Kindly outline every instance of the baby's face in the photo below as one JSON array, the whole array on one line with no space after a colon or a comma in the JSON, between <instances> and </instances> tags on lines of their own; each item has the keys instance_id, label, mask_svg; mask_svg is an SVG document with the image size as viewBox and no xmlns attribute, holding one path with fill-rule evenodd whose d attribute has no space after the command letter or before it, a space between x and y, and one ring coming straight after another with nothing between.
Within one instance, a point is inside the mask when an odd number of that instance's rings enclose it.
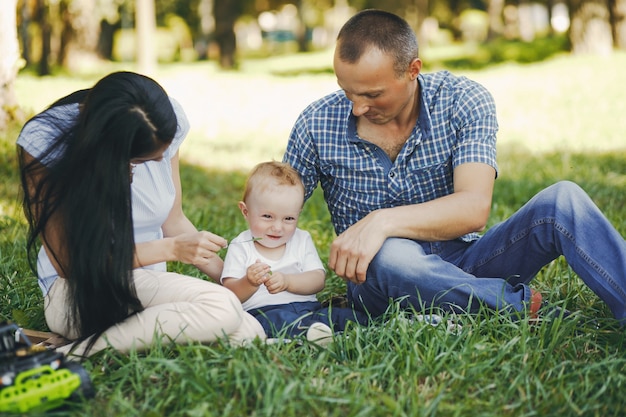
<instances>
[{"instance_id":1,"label":"baby's face","mask_svg":"<svg viewBox=\"0 0 626 417\"><path fill-rule=\"evenodd\" d=\"M256 243L268 248L275 248L286 244L291 238L295 232L303 203L303 191L299 186L275 185L261 191L252 192L248 197L244 214L254 238L261 238Z\"/></svg>"}]
</instances>

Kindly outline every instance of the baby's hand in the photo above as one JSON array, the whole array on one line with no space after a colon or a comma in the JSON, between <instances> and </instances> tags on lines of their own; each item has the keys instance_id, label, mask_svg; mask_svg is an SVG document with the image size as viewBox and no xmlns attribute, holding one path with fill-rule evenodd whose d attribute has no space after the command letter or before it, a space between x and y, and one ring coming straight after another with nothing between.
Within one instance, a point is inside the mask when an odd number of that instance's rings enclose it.
<instances>
[{"instance_id":1,"label":"baby's hand","mask_svg":"<svg viewBox=\"0 0 626 417\"><path fill-rule=\"evenodd\" d=\"M246 278L251 285L258 287L266 282L271 273L270 267L267 264L263 263L258 259L254 264L250 265L247 270Z\"/></svg>"},{"instance_id":2,"label":"baby's hand","mask_svg":"<svg viewBox=\"0 0 626 417\"><path fill-rule=\"evenodd\" d=\"M284 291L288 290L288 283L287 276L281 272L277 272L273 273L269 272L271 273L264 283L267 289L270 294L275 294Z\"/></svg>"}]
</instances>

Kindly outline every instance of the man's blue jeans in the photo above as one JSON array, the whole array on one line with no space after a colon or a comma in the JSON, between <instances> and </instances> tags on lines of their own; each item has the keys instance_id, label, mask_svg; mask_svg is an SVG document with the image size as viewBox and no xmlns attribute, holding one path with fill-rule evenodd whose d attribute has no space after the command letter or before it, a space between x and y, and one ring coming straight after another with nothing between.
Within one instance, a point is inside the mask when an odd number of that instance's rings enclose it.
<instances>
[{"instance_id":1,"label":"man's blue jeans","mask_svg":"<svg viewBox=\"0 0 626 417\"><path fill-rule=\"evenodd\" d=\"M543 266L562 255L576 274L607 304L616 318L626 325L626 242L582 189L574 183L564 181L553 185L540 192L509 219L492 227L480 238L473 242L453 241L427 242L396 238L388 239L370 264L365 283L357 285L348 282L348 296L358 308L377 316L385 312L391 299L400 301L402 308L414 307L419 311L433 307L439 307L445 310L476 312L481 304L492 309L522 311L529 302L531 294L528 284Z\"/></svg>"}]
</instances>

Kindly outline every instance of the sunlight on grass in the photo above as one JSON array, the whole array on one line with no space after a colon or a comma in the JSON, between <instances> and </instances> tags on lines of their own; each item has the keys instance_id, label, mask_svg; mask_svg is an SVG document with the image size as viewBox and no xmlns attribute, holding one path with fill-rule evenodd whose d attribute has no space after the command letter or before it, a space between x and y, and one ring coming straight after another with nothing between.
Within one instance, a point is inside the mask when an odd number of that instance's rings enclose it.
<instances>
[{"instance_id":1,"label":"sunlight on grass","mask_svg":"<svg viewBox=\"0 0 626 417\"><path fill-rule=\"evenodd\" d=\"M291 129L298 115L309 103L338 88L334 75L327 73L303 73L297 76L276 76L277 72L329 67L332 63L332 53L326 52L307 55L300 61L294 57L279 57L267 60L244 62L241 72L221 72L210 62L161 67L155 77L184 107L192 126L189 138L181 149L181 156L190 162L221 169L246 169L263 160L281 159ZM482 83L491 91L496 101L500 125L499 146L527 149L533 152L562 151L603 151L625 148L626 114L626 86L621 68L626 67L626 53L617 53L608 58L597 58L564 56L532 65L506 64L484 70L458 72ZM30 75L18 78L17 89L20 103L33 111L40 110L56 98L73 90L90 86L97 77L49 79L34 79ZM109 70L124 69L122 65L112 65Z\"/></svg>"},{"instance_id":2,"label":"sunlight on grass","mask_svg":"<svg viewBox=\"0 0 626 417\"><path fill-rule=\"evenodd\" d=\"M534 152L557 151L603 151L626 148L626 116L626 103L623 98L626 94L626 85L623 81L623 73L619 68L626 66L626 53L620 53L608 58L574 57L567 56L531 65L506 65L469 75L490 89L496 101L500 125L499 144L522 147Z\"/></svg>"}]
</instances>

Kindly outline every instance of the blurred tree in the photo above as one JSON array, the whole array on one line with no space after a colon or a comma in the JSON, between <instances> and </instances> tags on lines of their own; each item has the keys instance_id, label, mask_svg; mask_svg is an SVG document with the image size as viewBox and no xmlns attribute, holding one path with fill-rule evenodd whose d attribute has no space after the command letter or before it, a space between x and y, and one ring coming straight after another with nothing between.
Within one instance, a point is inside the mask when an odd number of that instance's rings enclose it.
<instances>
[{"instance_id":1,"label":"blurred tree","mask_svg":"<svg viewBox=\"0 0 626 417\"><path fill-rule=\"evenodd\" d=\"M294 22L294 36L300 52L305 52L310 50L309 40L310 31L314 26L323 24L319 20L319 16L325 11L337 4L336 0L243 0L242 5L243 13L257 18L262 12L282 10L284 11L286 6L293 5L298 13L295 16L296 22Z\"/></svg>"},{"instance_id":2,"label":"blurred tree","mask_svg":"<svg viewBox=\"0 0 626 417\"><path fill-rule=\"evenodd\" d=\"M149 73L156 62L155 0L16 0L19 14L19 39L22 45L23 57L27 63L38 63L38 75L47 75L51 73L50 63L55 63L72 71L85 63L92 65L102 59L113 59L113 41L115 31L122 27L122 11L126 11L126 28L136 25L136 48L139 71ZM186 0L166 0L173 4Z\"/></svg>"},{"instance_id":3,"label":"blurred tree","mask_svg":"<svg viewBox=\"0 0 626 417\"><path fill-rule=\"evenodd\" d=\"M98 60L97 50L100 28L100 17L97 0L61 0L59 3L59 13L62 24L62 28L60 38L60 45L57 59L57 63L71 70L81 66L86 62L93 62Z\"/></svg>"},{"instance_id":4,"label":"blurred tree","mask_svg":"<svg viewBox=\"0 0 626 417\"><path fill-rule=\"evenodd\" d=\"M18 108L16 96L14 90L14 82L17 76L19 61L19 50L17 34L17 23L16 14L17 0L2 0L0 3L0 36L0 131L4 131L10 121L16 118L16 113Z\"/></svg>"},{"instance_id":5,"label":"blurred tree","mask_svg":"<svg viewBox=\"0 0 626 417\"><path fill-rule=\"evenodd\" d=\"M404 18L413 28L419 35L423 21L430 16L430 11L431 1L427 0L351 0L349 4L359 10L370 8L379 9L394 13ZM449 9L451 8L450 4L454 2L454 0L437 1L438 7Z\"/></svg>"},{"instance_id":6,"label":"blurred tree","mask_svg":"<svg viewBox=\"0 0 626 417\"><path fill-rule=\"evenodd\" d=\"M570 16L571 23L569 35L573 54L586 54L607 55L611 53L613 48L613 40L608 1L606 0L570 0Z\"/></svg>"},{"instance_id":7,"label":"blurred tree","mask_svg":"<svg viewBox=\"0 0 626 417\"><path fill-rule=\"evenodd\" d=\"M157 64L156 46L155 42L156 28L156 23L155 4L154 0L136 0L136 14L135 18L136 38L136 49L138 72L148 75L153 73Z\"/></svg>"},{"instance_id":8,"label":"blurred tree","mask_svg":"<svg viewBox=\"0 0 626 417\"><path fill-rule=\"evenodd\" d=\"M196 51L198 54L199 59L209 59L209 45L211 41L211 36L215 28L215 19L213 15L213 0L199 0L197 8L198 22L198 26L191 29L194 33L194 43Z\"/></svg>"},{"instance_id":9,"label":"blurred tree","mask_svg":"<svg viewBox=\"0 0 626 417\"><path fill-rule=\"evenodd\" d=\"M122 28L122 23L121 12L127 0L99 0L99 4L100 28L96 48L98 56L103 59L109 60L113 60L114 42L115 32Z\"/></svg>"},{"instance_id":10,"label":"blurred tree","mask_svg":"<svg viewBox=\"0 0 626 417\"><path fill-rule=\"evenodd\" d=\"M157 0L156 9L157 26L163 26L167 25L167 20L170 15L174 14L184 19L188 26L194 29L199 28L201 15L198 13L199 5L202 0Z\"/></svg>"},{"instance_id":11,"label":"blurred tree","mask_svg":"<svg viewBox=\"0 0 626 417\"><path fill-rule=\"evenodd\" d=\"M17 0L17 18L18 40L22 38L21 51L21 56L26 66L30 64L30 35L28 30L31 19L32 12L28 0Z\"/></svg>"},{"instance_id":12,"label":"blurred tree","mask_svg":"<svg viewBox=\"0 0 626 417\"><path fill-rule=\"evenodd\" d=\"M305 5L303 0L295 0L295 5L297 9L298 13L298 29L296 34L296 38L298 45L298 50L301 52L306 52L309 50L309 46L307 32L308 30L304 16L304 9Z\"/></svg>"},{"instance_id":13,"label":"blurred tree","mask_svg":"<svg viewBox=\"0 0 626 417\"><path fill-rule=\"evenodd\" d=\"M219 64L222 69L232 69L236 68L236 38L234 29L235 23L242 13L243 9L242 0L214 0L213 5L213 12L215 23L214 37L219 49Z\"/></svg>"},{"instance_id":14,"label":"blurred tree","mask_svg":"<svg viewBox=\"0 0 626 417\"><path fill-rule=\"evenodd\" d=\"M609 0L611 20L611 23L615 47L622 49L626 49L626 0Z\"/></svg>"},{"instance_id":15,"label":"blurred tree","mask_svg":"<svg viewBox=\"0 0 626 417\"><path fill-rule=\"evenodd\" d=\"M430 17L430 5L429 0L415 0L415 5L414 10L417 15L416 24L415 30L419 33L422 31L422 26L426 18Z\"/></svg>"},{"instance_id":16,"label":"blurred tree","mask_svg":"<svg viewBox=\"0 0 626 417\"><path fill-rule=\"evenodd\" d=\"M36 0L33 21L37 23L40 31L41 51L38 67L38 74L42 76L50 74L50 61L52 28L49 19L49 8L46 0Z\"/></svg>"},{"instance_id":17,"label":"blurred tree","mask_svg":"<svg viewBox=\"0 0 626 417\"><path fill-rule=\"evenodd\" d=\"M552 23L553 21L553 15L555 6L561 2L558 0L546 0L547 14L548 22L550 22L549 24L548 31L548 35L551 36L555 35L556 32L554 27Z\"/></svg>"},{"instance_id":18,"label":"blurred tree","mask_svg":"<svg viewBox=\"0 0 626 417\"><path fill-rule=\"evenodd\" d=\"M488 5L487 9L489 20L488 36L488 40L492 40L496 38L501 36L504 32L503 13L505 2L504 0L488 0Z\"/></svg>"}]
</instances>

